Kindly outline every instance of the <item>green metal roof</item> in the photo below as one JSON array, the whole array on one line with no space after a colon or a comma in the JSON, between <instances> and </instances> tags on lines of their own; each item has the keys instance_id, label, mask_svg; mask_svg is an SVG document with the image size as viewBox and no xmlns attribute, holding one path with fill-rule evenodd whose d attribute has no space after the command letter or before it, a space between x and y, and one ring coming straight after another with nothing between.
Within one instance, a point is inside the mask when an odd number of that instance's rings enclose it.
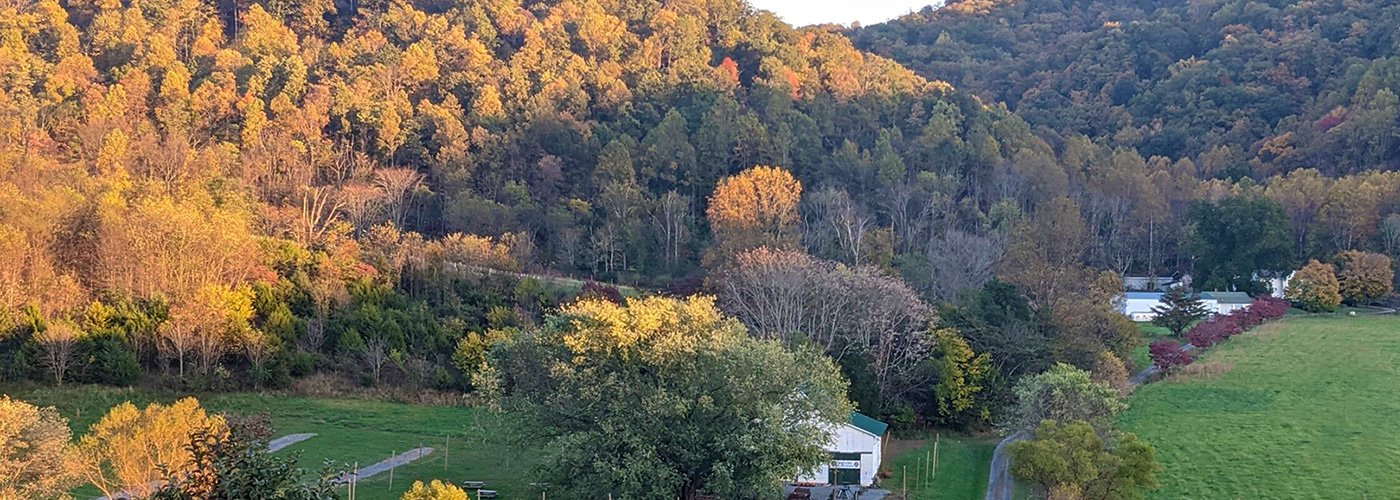
<instances>
[{"instance_id":1,"label":"green metal roof","mask_svg":"<svg viewBox=\"0 0 1400 500\"><path fill-rule=\"evenodd\" d=\"M888 425L871 417L852 411L851 416L850 423L855 427L878 436L883 436L888 427Z\"/></svg>"},{"instance_id":2,"label":"green metal roof","mask_svg":"<svg viewBox=\"0 0 1400 500\"><path fill-rule=\"evenodd\" d=\"M1247 294L1243 292L1230 292L1212 291L1210 292L1205 292L1200 295L1204 298L1212 298L1223 304L1251 304L1253 299Z\"/></svg>"}]
</instances>

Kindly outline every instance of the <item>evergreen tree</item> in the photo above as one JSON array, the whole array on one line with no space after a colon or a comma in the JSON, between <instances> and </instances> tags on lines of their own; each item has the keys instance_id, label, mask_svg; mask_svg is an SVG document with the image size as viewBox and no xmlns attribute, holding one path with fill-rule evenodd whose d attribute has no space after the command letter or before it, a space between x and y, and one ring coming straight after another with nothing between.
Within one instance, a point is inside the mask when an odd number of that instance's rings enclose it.
<instances>
[{"instance_id":1,"label":"evergreen tree","mask_svg":"<svg viewBox=\"0 0 1400 500\"><path fill-rule=\"evenodd\" d=\"M1210 314L1201 300L1199 294L1192 292L1185 287L1179 286L1170 288L1160 299L1161 304L1152 308L1155 315L1151 323L1169 329L1174 335L1179 336L1196 321L1206 318Z\"/></svg>"}]
</instances>

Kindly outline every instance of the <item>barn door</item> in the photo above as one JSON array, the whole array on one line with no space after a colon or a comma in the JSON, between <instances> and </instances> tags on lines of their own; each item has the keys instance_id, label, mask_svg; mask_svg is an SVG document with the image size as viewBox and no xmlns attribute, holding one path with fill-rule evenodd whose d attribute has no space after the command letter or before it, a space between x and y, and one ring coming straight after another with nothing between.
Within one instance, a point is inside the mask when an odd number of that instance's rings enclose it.
<instances>
[{"instance_id":1,"label":"barn door","mask_svg":"<svg viewBox=\"0 0 1400 500\"><path fill-rule=\"evenodd\" d=\"M860 485L861 474L860 463L861 455L858 453L832 453L832 463L829 469L829 483L833 485Z\"/></svg>"}]
</instances>

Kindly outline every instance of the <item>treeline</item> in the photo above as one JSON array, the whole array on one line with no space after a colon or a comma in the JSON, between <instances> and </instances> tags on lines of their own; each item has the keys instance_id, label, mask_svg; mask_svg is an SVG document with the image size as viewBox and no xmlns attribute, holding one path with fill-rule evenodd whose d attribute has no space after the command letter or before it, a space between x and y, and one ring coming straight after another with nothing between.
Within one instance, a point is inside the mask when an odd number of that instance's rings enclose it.
<instances>
[{"instance_id":1,"label":"treeline","mask_svg":"<svg viewBox=\"0 0 1400 500\"><path fill-rule=\"evenodd\" d=\"M1210 178L1262 177L1313 166L1328 176L1397 167L1396 128L1400 110L1396 87L1396 6L1388 2L1327 0L1314 2L1223 0L1200 3L1148 0L1130 2L965 0L925 9L897 20L855 30L851 35L859 48L890 57L924 75L933 75L990 102L1003 102L1031 125L1035 132L1057 144L1072 134L1083 134L1110 146L1133 148L1146 157L1190 158Z\"/></svg>"}]
</instances>

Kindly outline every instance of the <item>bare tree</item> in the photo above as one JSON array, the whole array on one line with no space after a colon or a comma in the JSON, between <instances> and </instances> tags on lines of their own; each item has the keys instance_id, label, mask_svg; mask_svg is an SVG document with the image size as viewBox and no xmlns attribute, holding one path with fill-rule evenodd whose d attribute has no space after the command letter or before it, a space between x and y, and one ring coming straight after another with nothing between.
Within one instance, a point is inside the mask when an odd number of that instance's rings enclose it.
<instances>
[{"instance_id":1,"label":"bare tree","mask_svg":"<svg viewBox=\"0 0 1400 500\"><path fill-rule=\"evenodd\" d=\"M36 340L43 349L45 364L52 370L56 384L61 386L73 357L73 351L79 337L79 329L71 323L66 321L50 321L43 330L36 332Z\"/></svg>"},{"instance_id":2,"label":"bare tree","mask_svg":"<svg viewBox=\"0 0 1400 500\"><path fill-rule=\"evenodd\" d=\"M932 299L947 302L954 301L959 293L965 290L978 288L992 278L995 265L1002 253L1002 243L997 235L981 236L954 229L950 229L932 242L927 255L931 272L929 293Z\"/></svg>"},{"instance_id":3,"label":"bare tree","mask_svg":"<svg viewBox=\"0 0 1400 500\"><path fill-rule=\"evenodd\" d=\"M321 240L332 226L345 203L332 189L325 187L304 187L302 191L299 215L297 219L295 234L297 241L303 245L308 245Z\"/></svg>"},{"instance_id":4,"label":"bare tree","mask_svg":"<svg viewBox=\"0 0 1400 500\"><path fill-rule=\"evenodd\" d=\"M365 349L360 353L363 360L372 373L373 379L376 384L380 382L383 369L389 360L389 354L387 340L381 336L373 336L365 342Z\"/></svg>"},{"instance_id":5,"label":"bare tree","mask_svg":"<svg viewBox=\"0 0 1400 500\"><path fill-rule=\"evenodd\" d=\"M721 272L716 281L720 306L747 325L753 334L761 337L790 340L795 336L804 336L839 362L850 355L867 355L880 395L887 403L925 385L929 372L923 368L934 342L926 327L933 313L906 284L870 266L850 268L814 258L803 253L760 248L738 255L734 265Z\"/></svg>"},{"instance_id":6,"label":"bare tree","mask_svg":"<svg viewBox=\"0 0 1400 500\"><path fill-rule=\"evenodd\" d=\"M171 308L169 319L159 327L158 333L161 341L158 345L158 349L166 359L174 358L177 362L179 376L184 377L185 358L195 350L198 339L198 320L196 316L188 311L185 306L177 304Z\"/></svg>"},{"instance_id":7,"label":"bare tree","mask_svg":"<svg viewBox=\"0 0 1400 500\"><path fill-rule=\"evenodd\" d=\"M1386 254L1394 257L1400 249L1400 214L1390 214L1383 220L1381 230Z\"/></svg>"},{"instance_id":8,"label":"bare tree","mask_svg":"<svg viewBox=\"0 0 1400 500\"><path fill-rule=\"evenodd\" d=\"M358 238L364 230L373 225L384 209L385 197L383 192L373 186L362 183L355 183L344 186L340 191L338 197L341 203L339 209L346 216L352 227L353 235Z\"/></svg>"},{"instance_id":9,"label":"bare tree","mask_svg":"<svg viewBox=\"0 0 1400 500\"><path fill-rule=\"evenodd\" d=\"M324 344L325 338L325 315L319 312L307 321L307 326L304 334L298 341L298 347L304 351L314 353L319 352Z\"/></svg>"},{"instance_id":10,"label":"bare tree","mask_svg":"<svg viewBox=\"0 0 1400 500\"><path fill-rule=\"evenodd\" d=\"M385 168L375 172L375 184L384 194L390 218L396 227L402 227L406 216L410 210L418 189L423 180L424 176L411 168Z\"/></svg>"},{"instance_id":11,"label":"bare tree","mask_svg":"<svg viewBox=\"0 0 1400 500\"><path fill-rule=\"evenodd\" d=\"M680 262L681 248L689 238L688 229L688 221L690 217L690 202L689 198L679 194L674 189L659 197L652 206L649 214L661 240L664 260L668 266L673 266Z\"/></svg>"},{"instance_id":12,"label":"bare tree","mask_svg":"<svg viewBox=\"0 0 1400 500\"><path fill-rule=\"evenodd\" d=\"M195 343L195 352L201 373L209 375L213 369L228 352L230 345L234 342L229 337L223 321L211 322L196 330Z\"/></svg>"}]
</instances>

